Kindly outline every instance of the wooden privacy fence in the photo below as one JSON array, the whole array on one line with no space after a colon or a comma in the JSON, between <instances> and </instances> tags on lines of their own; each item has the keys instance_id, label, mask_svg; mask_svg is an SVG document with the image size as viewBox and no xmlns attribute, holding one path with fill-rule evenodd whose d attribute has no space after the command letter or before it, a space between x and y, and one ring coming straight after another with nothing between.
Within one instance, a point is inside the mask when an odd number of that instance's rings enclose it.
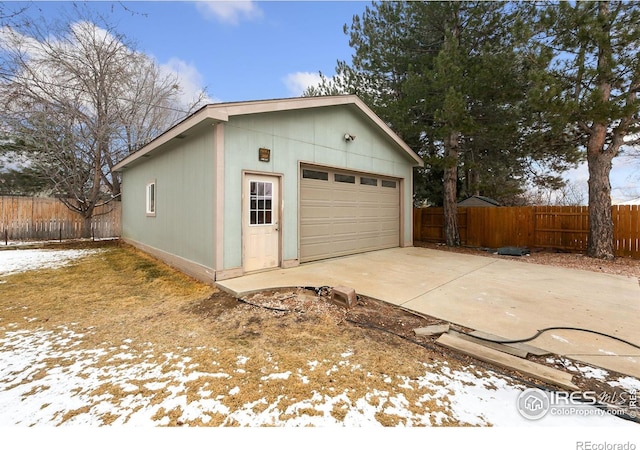
<instances>
[{"instance_id":1,"label":"wooden privacy fence","mask_svg":"<svg viewBox=\"0 0 640 450\"><path fill-rule=\"evenodd\" d=\"M572 207L552 206L529 206L527 207L474 207L458 208L459 230L462 244L467 246L493 248L509 246L536 248L549 248L577 252L586 252L589 222L587 206ZM614 227L614 247L616 256L628 256L640 259L640 205L617 205L612 207L612 212ZM445 242L443 208L428 207L414 209L414 241Z\"/></svg>"},{"instance_id":2,"label":"wooden privacy fence","mask_svg":"<svg viewBox=\"0 0 640 450\"><path fill-rule=\"evenodd\" d=\"M0 196L0 225L1 241L10 240L52 240L75 239L82 237L83 217L70 210L56 198L47 198L11 196ZM114 202L96 208L91 225L91 237L96 238L107 238L120 236L121 226L121 202Z\"/></svg>"}]
</instances>

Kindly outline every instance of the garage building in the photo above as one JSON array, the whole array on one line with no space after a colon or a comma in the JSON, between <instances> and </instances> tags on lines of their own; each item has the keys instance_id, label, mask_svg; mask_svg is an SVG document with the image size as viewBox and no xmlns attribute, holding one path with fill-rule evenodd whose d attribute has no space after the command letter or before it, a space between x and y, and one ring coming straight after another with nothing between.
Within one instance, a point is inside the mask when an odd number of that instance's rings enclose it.
<instances>
[{"instance_id":1,"label":"garage building","mask_svg":"<svg viewBox=\"0 0 640 450\"><path fill-rule=\"evenodd\" d=\"M122 172L122 237L126 241L203 281L212 282L256 271L290 267L317 260L394 247L412 245L412 170L423 162L397 135L355 95L342 96L310 97L207 105L119 163L114 170Z\"/></svg>"}]
</instances>

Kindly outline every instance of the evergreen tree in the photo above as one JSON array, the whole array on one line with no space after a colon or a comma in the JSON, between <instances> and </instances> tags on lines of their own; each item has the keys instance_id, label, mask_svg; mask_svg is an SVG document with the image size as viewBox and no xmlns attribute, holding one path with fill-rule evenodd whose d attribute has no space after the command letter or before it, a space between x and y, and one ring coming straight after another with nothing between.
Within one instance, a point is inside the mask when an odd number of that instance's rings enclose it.
<instances>
[{"instance_id":1,"label":"evergreen tree","mask_svg":"<svg viewBox=\"0 0 640 450\"><path fill-rule=\"evenodd\" d=\"M53 186L47 175L37 168L31 165L26 151L27 147L25 143L10 136L0 137L0 195L45 195L53 192Z\"/></svg>"},{"instance_id":2,"label":"evergreen tree","mask_svg":"<svg viewBox=\"0 0 640 450\"><path fill-rule=\"evenodd\" d=\"M351 65L340 61L332 80L324 77L319 87L308 90L307 95L347 92L359 95L425 160L425 167L414 176L416 201L423 196L431 203L444 206L446 243L453 246L460 244L457 226L457 201L461 195L482 194L511 199L521 193L528 182L560 184L560 177L543 174L549 167L560 171L577 160L574 142L564 137L565 131L544 109L534 110L529 96L540 96L534 79L541 78L552 54L545 49L531 48L528 44L530 22L536 10L529 5L498 2L446 2L383 2L367 7L362 17L356 16L348 32L354 53Z\"/></svg>"},{"instance_id":3,"label":"evergreen tree","mask_svg":"<svg viewBox=\"0 0 640 450\"><path fill-rule=\"evenodd\" d=\"M640 90L640 5L636 2L610 1L594 2L558 2L541 9L540 25L544 31L538 37L538 44L554 50L555 58L551 67L552 78L548 80L546 95L542 96L546 107L565 119L566 124L579 141L586 154L589 173L589 233L587 254L593 258L614 259L613 226L611 211L611 197L610 174L613 159L627 146L637 145L639 141L638 94Z\"/></svg>"}]
</instances>

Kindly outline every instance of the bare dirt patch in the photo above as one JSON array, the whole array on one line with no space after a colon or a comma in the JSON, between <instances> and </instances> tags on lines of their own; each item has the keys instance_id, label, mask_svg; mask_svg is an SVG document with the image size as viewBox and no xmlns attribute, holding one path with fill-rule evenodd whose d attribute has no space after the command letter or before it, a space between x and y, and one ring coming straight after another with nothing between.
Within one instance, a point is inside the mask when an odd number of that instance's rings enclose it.
<instances>
[{"instance_id":1,"label":"bare dirt patch","mask_svg":"<svg viewBox=\"0 0 640 450\"><path fill-rule=\"evenodd\" d=\"M416 335L414 329L444 323L437 318L417 314L388 303L360 296L356 307L349 309L337 307L329 301L329 291L319 291L313 301L315 312L342 319L337 322L362 329L363 338L381 345L401 346L420 348L422 360L445 360L457 366L479 366L489 370L497 370L526 385L545 389L556 390L555 386L516 371L496 367L477 360L472 357L454 352L435 343L439 335L428 337ZM577 362L565 357L551 354L544 356L528 355L528 360L571 373L575 384L580 388L581 392L595 392L605 409L617 409L626 411L629 417L635 418L636 401L632 390L621 386L616 386L616 381L626 376L612 371L606 371ZM287 310L294 314L303 312L308 305L309 292L299 288L297 297L291 289L271 290L254 294L246 300L257 307L261 306L272 311L280 309ZM451 328L459 332L466 333L474 331L451 323ZM285 300L280 303L279 298Z\"/></svg>"}]
</instances>

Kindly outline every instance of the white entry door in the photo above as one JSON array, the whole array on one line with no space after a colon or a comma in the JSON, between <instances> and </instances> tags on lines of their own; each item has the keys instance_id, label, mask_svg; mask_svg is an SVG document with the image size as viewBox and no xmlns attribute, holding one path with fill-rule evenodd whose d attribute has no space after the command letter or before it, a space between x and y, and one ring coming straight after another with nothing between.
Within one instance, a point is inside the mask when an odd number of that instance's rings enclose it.
<instances>
[{"instance_id":1,"label":"white entry door","mask_svg":"<svg viewBox=\"0 0 640 450\"><path fill-rule=\"evenodd\" d=\"M278 267L280 263L280 229L279 206L280 202L279 191L279 177L246 174L244 182L244 200L243 204L244 224L244 270L247 272Z\"/></svg>"}]
</instances>

